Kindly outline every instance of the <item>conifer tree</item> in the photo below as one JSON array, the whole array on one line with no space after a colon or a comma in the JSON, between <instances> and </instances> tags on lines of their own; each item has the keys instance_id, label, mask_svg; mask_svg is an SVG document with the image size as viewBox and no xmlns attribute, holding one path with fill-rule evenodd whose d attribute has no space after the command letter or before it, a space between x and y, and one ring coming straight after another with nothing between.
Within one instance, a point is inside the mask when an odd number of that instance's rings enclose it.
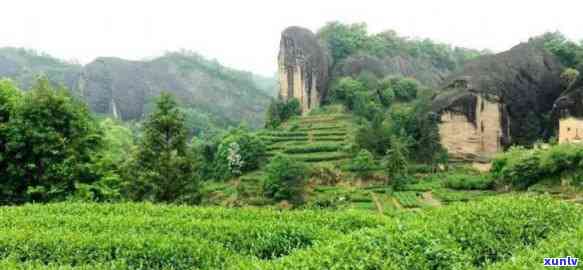
<instances>
[{"instance_id":1,"label":"conifer tree","mask_svg":"<svg viewBox=\"0 0 583 270\"><path fill-rule=\"evenodd\" d=\"M179 109L176 100L169 94L163 93L157 101L155 111L149 116L144 125L143 136L140 141L132 169L134 178L130 185L129 193L135 199L143 199L155 201L171 202L179 200L187 200L191 203L196 197L196 181L193 163L187 143L187 132L184 121L184 116Z\"/></svg>"}]
</instances>

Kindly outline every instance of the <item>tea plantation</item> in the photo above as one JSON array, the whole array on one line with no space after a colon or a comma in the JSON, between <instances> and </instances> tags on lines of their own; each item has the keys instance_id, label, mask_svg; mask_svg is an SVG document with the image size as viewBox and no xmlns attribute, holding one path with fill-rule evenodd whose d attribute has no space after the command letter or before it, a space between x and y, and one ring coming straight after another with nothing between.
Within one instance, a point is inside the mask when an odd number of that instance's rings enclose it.
<instances>
[{"instance_id":1,"label":"tea plantation","mask_svg":"<svg viewBox=\"0 0 583 270\"><path fill-rule=\"evenodd\" d=\"M524 269L516 266L532 265L530 269L542 266L543 257L556 256L583 257L583 212L580 206L546 197L534 196L505 195L464 204L458 203L438 208L430 208L417 212L405 211L389 216L351 210L336 211L304 210L285 211L249 208L236 209L157 205L144 203L106 204L64 203L0 208L0 269Z\"/></svg>"}]
</instances>

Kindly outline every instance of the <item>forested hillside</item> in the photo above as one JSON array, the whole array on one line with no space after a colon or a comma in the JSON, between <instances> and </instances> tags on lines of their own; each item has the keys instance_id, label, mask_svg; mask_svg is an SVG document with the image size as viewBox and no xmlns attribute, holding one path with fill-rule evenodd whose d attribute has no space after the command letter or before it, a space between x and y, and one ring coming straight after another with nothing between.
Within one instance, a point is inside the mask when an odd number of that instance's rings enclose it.
<instances>
[{"instance_id":1,"label":"forested hillside","mask_svg":"<svg viewBox=\"0 0 583 270\"><path fill-rule=\"evenodd\" d=\"M180 98L180 105L191 120L195 131L204 131L216 128L221 129L244 122L254 128L263 124L264 111L270 98L276 94L276 83L274 79L226 67L215 60L209 60L198 54L189 51L173 52L149 61L132 61L116 58L99 58L85 66L70 63L30 50L3 47L0 51L0 77L12 78L21 89L29 89L39 75L44 75L54 84L64 86L87 102L93 112L115 116L123 120L140 120L149 112L154 98L163 91L167 91Z\"/></svg>"},{"instance_id":2,"label":"forested hillside","mask_svg":"<svg viewBox=\"0 0 583 270\"><path fill-rule=\"evenodd\" d=\"M462 67L466 61L489 53L488 51L479 51L436 42L429 39L403 37L393 30L388 30L378 33L369 33L365 23L345 24L337 22L331 22L318 30L317 35L322 42L328 47L332 63L332 79L344 76L357 76L364 72L373 74L379 77L385 77L389 75L397 75L414 78L427 86L436 87L448 75L453 71Z\"/></svg>"}]
</instances>

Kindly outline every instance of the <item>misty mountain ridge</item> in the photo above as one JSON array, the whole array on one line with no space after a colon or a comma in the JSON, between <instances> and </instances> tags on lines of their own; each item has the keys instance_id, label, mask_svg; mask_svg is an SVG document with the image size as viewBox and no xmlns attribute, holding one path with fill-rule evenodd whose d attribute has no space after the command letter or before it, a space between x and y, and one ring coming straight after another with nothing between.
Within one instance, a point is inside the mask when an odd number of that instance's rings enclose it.
<instances>
[{"instance_id":1,"label":"misty mountain ridge","mask_svg":"<svg viewBox=\"0 0 583 270\"><path fill-rule=\"evenodd\" d=\"M0 49L0 77L6 77L15 81L21 89L29 89L39 75L46 76L52 83L64 86L87 103L93 112L114 116L123 120L138 120L148 113L149 104L163 91L167 91L176 96L182 106L197 114L204 114L204 118L211 119L217 127L224 127L245 122L252 127L258 127L263 124L264 111L271 98L275 96L277 83L275 79L223 66L216 60L210 60L197 53L184 50L176 52L169 52L162 56L147 60L127 60L116 57L100 57L85 65L78 64L58 59L46 54L27 49L6 47Z\"/></svg>"}]
</instances>

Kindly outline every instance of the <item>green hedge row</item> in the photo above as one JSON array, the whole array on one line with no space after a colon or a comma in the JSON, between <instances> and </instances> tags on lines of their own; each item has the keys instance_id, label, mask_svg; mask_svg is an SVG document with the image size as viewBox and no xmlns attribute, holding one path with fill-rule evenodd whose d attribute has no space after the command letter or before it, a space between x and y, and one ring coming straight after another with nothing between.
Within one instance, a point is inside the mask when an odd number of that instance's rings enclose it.
<instances>
[{"instance_id":1,"label":"green hedge row","mask_svg":"<svg viewBox=\"0 0 583 270\"><path fill-rule=\"evenodd\" d=\"M552 179L556 181L561 181L562 177L568 176L573 180L573 184L583 186L583 146L580 144L560 144L544 149L527 149L519 147L513 147L508 151L496 157L493 162L491 172L500 182L522 188L528 187L544 179Z\"/></svg>"},{"instance_id":2,"label":"green hedge row","mask_svg":"<svg viewBox=\"0 0 583 270\"><path fill-rule=\"evenodd\" d=\"M486 190L494 188L495 183L492 177L488 175L481 175L459 174L451 174L449 175L445 175L445 179L442 181L445 187L457 190Z\"/></svg>"},{"instance_id":3,"label":"green hedge row","mask_svg":"<svg viewBox=\"0 0 583 270\"><path fill-rule=\"evenodd\" d=\"M309 145L292 147L286 148L283 153L290 154L315 153L322 152L334 152L339 150L342 146L339 144L320 144L316 143Z\"/></svg>"},{"instance_id":4,"label":"green hedge row","mask_svg":"<svg viewBox=\"0 0 583 270\"><path fill-rule=\"evenodd\" d=\"M294 159L303 162L313 162L334 161L339 160L346 159L350 157L350 155L343 153L330 152L330 153L325 152L323 153L314 153L308 154L296 155L290 156Z\"/></svg>"},{"instance_id":5,"label":"green hedge row","mask_svg":"<svg viewBox=\"0 0 583 270\"><path fill-rule=\"evenodd\" d=\"M578 227L560 233L548 239L529 249L522 250L515 255L512 260L509 260L492 265L486 269L493 270L534 269L549 269L543 265L544 258L566 258L564 257L578 258L578 266L580 267L575 269L583 268L583 220Z\"/></svg>"},{"instance_id":6,"label":"green hedge row","mask_svg":"<svg viewBox=\"0 0 583 270\"><path fill-rule=\"evenodd\" d=\"M45 266L58 265L68 266L99 265L113 269L220 269L243 262L275 258L286 255L295 250L308 247L317 242L329 241L342 235L362 228L377 227L387 223L387 219L354 212L332 213L308 211L297 211L286 213L264 209L235 209L156 206L149 204L119 204L115 205L75 204L62 203L44 206L33 205L0 208L0 264L10 265L15 262L32 267L39 263Z\"/></svg>"},{"instance_id":7,"label":"green hedge row","mask_svg":"<svg viewBox=\"0 0 583 270\"><path fill-rule=\"evenodd\" d=\"M548 198L536 198L509 196L487 199L478 203L458 204L447 207L429 210L417 215L405 215L386 228L367 229L351 234L331 243L324 243L296 252L277 261L269 263L265 269L471 269L510 259L513 254L540 242L556 233L574 227L582 215L581 209L573 205L552 200Z\"/></svg>"}]
</instances>

